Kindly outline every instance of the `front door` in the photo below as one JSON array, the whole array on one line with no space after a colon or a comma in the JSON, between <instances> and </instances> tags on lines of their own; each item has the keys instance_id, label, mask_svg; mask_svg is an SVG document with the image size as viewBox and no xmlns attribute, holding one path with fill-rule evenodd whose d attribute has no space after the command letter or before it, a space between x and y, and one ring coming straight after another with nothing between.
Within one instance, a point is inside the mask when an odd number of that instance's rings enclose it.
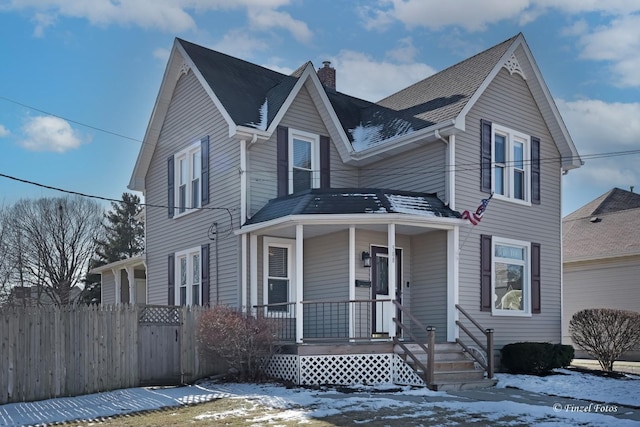
<instances>
[{"instance_id":1,"label":"front door","mask_svg":"<svg viewBox=\"0 0 640 427\"><path fill-rule=\"evenodd\" d=\"M372 300L385 300L388 302L373 302L372 317L372 330L374 336L388 336L389 332L389 325L394 312L395 311L390 300L394 298L389 292L389 268L388 249L385 247L372 246ZM402 257L400 249L396 249L396 286L399 290L401 286Z\"/></svg>"}]
</instances>

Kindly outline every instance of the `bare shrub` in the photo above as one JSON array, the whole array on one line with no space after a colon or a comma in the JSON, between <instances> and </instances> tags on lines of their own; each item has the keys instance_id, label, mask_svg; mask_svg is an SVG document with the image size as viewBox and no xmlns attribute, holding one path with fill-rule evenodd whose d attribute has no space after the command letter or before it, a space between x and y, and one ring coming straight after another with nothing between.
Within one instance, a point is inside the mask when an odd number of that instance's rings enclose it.
<instances>
[{"instance_id":1,"label":"bare shrub","mask_svg":"<svg viewBox=\"0 0 640 427\"><path fill-rule=\"evenodd\" d=\"M569 331L575 344L586 351L598 360L603 370L609 372L613 371L613 364L623 353L640 347L640 313L631 311L599 308L601 309L586 309L575 313L569 324Z\"/></svg>"},{"instance_id":2,"label":"bare shrub","mask_svg":"<svg viewBox=\"0 0 640 427\"><path fill-rule=\"evenodd\" d=\"M275 330L267 318L256 318L226 306L216 306L202 314L198 327L198 341L204 357L221 358L227 363L231 372L236 373L239 380L244 381L258 381L264 378L264 368L275 350Z\"/></svg>"}]
</instances>

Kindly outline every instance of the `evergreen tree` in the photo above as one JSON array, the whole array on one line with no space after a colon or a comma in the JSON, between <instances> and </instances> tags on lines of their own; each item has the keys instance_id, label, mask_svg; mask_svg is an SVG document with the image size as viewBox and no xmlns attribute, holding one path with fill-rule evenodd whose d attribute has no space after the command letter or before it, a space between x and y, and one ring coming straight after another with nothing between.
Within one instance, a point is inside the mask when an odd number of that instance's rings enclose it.
<instances>
[{"instance_id":1,"label":"evergreen tree","mask_svg":"<svg viewBox=\"0 0 640 427\"><path fill-rule=\"evenodd\" d=\"M140 198L136 195L124 192L120 203L112 202L110 211L104 215L105 219L103 234L103 238L98 240L95 255L89 263L89 269L95 268L113 262L133 257L142 254L144 250L144 222L139 218L143 208L140 204ZM100 275L87 275L83 300L87 303L100 302Z\"/></svg>"}]
</instances>

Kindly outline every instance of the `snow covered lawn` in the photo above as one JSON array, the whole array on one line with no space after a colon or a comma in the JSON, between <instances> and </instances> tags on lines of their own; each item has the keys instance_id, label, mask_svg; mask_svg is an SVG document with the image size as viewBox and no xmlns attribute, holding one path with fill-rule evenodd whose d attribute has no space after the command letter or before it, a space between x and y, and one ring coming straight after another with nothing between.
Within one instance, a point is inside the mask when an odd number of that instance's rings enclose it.
<instances>
[{"instance_id":1,"label":"snow covered lawn","mask_svg":"<svg viewBox=\"0 0 640 427\"><path fill-rule=\"evenodd\" d=\"M543 377L498 374L499 387L486 390L444 393L406 387L359 387L354 390L323 388L316 389L288 388L275 384L246 384L202 382L196 386L171 388L137 388L77 397L0 406L0 426L39 424L77 420L90 420L156 408L176 407L167 411L109 420L110 425L145 425L158 423L175 426L182 424L252 426L291 426L304 425L308 427L339 425L396 426L529 426L640 426L640 377L634 375L620 381L561 369L558 375ZM184 404L208 402L201 405L180 409ZM96 423L84 421L73 424L88 426Z\"/></svg>"}]
</instances>

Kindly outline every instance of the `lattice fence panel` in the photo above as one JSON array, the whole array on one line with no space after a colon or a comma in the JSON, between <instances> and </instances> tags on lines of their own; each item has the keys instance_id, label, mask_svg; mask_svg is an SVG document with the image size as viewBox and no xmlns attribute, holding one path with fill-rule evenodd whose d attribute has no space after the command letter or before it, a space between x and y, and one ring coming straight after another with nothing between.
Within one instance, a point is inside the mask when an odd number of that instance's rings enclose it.
<instances>
[{"instance_id":1,"label":"lattice fence panel","mask_svg":"<svg viewBox=\"0 0 640 427\"><path fill-rule=\"evenodd\" d=\"M290 381L295 384L299 384L299 356L295 355L274 355L265 371L268 376L274 378L278 378L286 381Z\"/></svg>"},{"instance_id":2,"label":"lattice fence panel","mask_svg":"<svg viewBox=\"0 0 640 427\"><path fill-rule=\"evenodd\" d=\"M426 386L426 385L420 376L398 355L394 353L393 358L393 383L403 385L422 386Z\"/></svg>"},{"instance_id":3,"label":"lattice fence panel","mask_svg":"<svg viewBox=\"0 0 640 427\"><path fill-rule=\"evenodd\" d=\"M392 354L361 354L357 355L337 355L315 356L300 356L300 385L331 384L341 385L364 384L386 384L392 382Z\"/></svg>"},{"instance_id":4,"label":"lattice fence panel","mask_svg":"<svg viewBox=\"0 0 640 427\"><path fill-rule=\"evenodd\" d=\"M144 306L141 310L139 316L139 323L144 324L180 325L181 321L181 312L180 314L181 307L150 306Z\"/></svg>"}]
</instances>

